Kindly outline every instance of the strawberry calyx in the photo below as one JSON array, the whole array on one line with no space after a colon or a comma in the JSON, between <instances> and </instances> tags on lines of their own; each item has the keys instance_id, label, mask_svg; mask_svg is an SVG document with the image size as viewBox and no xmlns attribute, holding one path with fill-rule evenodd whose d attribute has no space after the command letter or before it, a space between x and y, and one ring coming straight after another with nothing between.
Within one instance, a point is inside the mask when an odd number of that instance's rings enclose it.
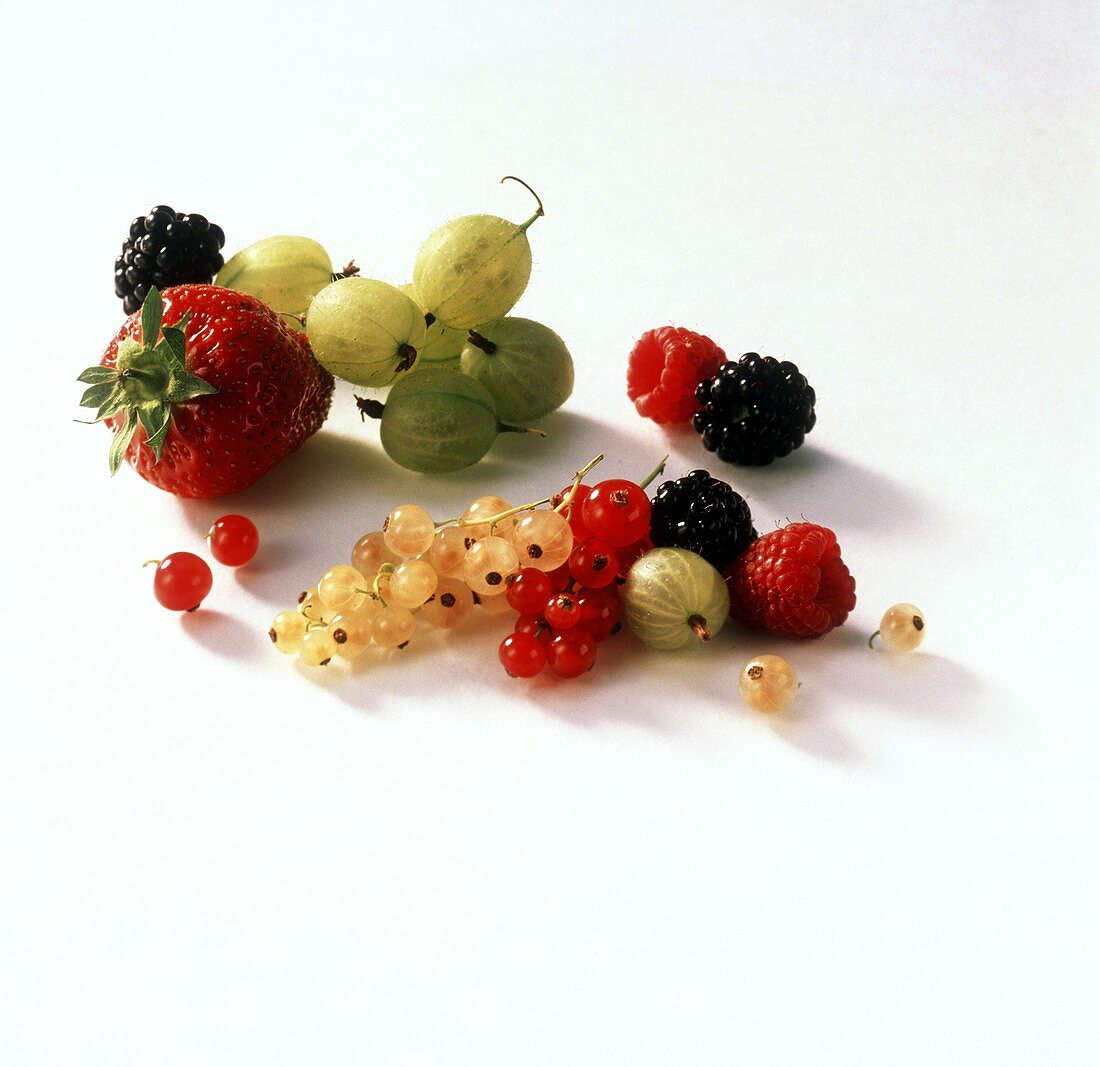
<instances>
[{"instance_id":1,"label":"strawberry calyx","mask_svg":"<svg viewBox=\"0 0 1100 1067\"><path fill-rule=\"evenodd\" d=\"M81 373L77 380L88 385L80 401L81 406L97 410L92 424L114 417L119 421L107 456L111 473L116 473L139 424L144 430L147 444L159 462L175 405L218 392L216 387L187 371L185 363L185 331L190 312L172 326L162 326L164 306L159 290L152 286L141 308L141 342L128 338L119 343L115 367L91 366Z\"/></svg>"}]
</instances>

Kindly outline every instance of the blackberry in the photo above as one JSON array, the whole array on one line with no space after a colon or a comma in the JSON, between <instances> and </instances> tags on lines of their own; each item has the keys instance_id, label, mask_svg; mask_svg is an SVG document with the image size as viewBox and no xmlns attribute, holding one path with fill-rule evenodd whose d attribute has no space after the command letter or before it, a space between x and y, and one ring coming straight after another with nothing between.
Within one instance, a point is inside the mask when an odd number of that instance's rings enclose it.
<instances>
[{"instance_id":1,"label":"blackberry","mask_svg":"<svg viewBox=\"0 0 1100 1067\"><path fill-rule=\"evenodd\" d=\"M701 434L704 447L726 462L744 465L767 465L775 458L785 456L802 445L805 436L815 425L815 392L793 363L748 352L737 361L724 364L715 376L697 387L696 398L704 408L693 417L692 427Z\"/></svg>"},{"instance_id":2,"label":"blackberry","mask_svg":"<svg viewBox=\"0 0 1100 1067\"><path fill-rule=\"evenodd\" d=\"M659 486L651 503L651 527L650 536L654 546L683 548L698 554L720 571L739 555L757 538L748 504L729 484L713 477L706 470L696 470L677 480L664 482Z\"/></svg>"},{"instance_id":3,"label":"blackberry","mask_svg":"<svg viewBox=\"0 0 1100 1067\"><path fill-rule=\"evenodd\" d=\"M151 287L163 288L190 283L210 283L223 265L221 251L225 241L224 231L201 215L178 213L168 206L158 205L146 215L134 219L130 226L129 235L115 261L114 282L116 295L122 299L125 313L131 314L140 308Z\"/></svg>"}]
</instances>

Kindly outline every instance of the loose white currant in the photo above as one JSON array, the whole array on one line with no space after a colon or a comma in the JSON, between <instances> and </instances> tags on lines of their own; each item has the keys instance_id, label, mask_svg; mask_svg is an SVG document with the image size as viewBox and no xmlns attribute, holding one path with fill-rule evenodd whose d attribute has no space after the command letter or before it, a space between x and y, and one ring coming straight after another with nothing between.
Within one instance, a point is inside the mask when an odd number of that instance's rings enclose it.
<instances>
[{"instance_id":1,"label":"loose white currant","mask_svg":"<svg viewBox=\"0 0 1100 1067\"><path fill-rule=\"evenodd\" d=\"M739 692L744 702L753 709L771 713L781 712L790 706L798 692L799 684L793 667L782 657L772 654L763 654L752 658L744 664L739 676Z\"/></svg>"},{"instance_id":2,"label":"loose white currant","mask_svg":"<svg viewBox=\"0 0 1100 1067\"><path fill-rule=\"evenodd\" d=\"M875 636L881 636L883 642L891 651L906 652L915 650L924 640L925 622L923 613L911 603L899 603L890 607L882 617L879 629L869 640L868 644L872 648Z\"/></svg>"}]
</instances>

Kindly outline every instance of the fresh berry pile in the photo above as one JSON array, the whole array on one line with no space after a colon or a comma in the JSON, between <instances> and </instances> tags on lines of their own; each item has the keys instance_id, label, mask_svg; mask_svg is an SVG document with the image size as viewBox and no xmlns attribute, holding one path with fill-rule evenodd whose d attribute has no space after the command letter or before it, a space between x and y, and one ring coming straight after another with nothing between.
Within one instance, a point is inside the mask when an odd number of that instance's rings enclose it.
<instances>
[{"instance_id":1,"label":"fresh berry pile","mask_svg":"<svg viewBox=\"0 0 1100 1067\"><path fill-rule=\"evenodd\" d=\"M223 264L221 253L226 237L220 226L210 223L204 215L180 213L165 205L159 205L132 221L128 235L115 262L114 280L115 294L122 299L125 312L130 315L139 309L151 290L192 283L211 283Z\"/></svg>"},{"instance_id":2,"label":"fresh berry pile","mask_svg":"<svg viewBox=\"0 0 1100 1067\"><path fill-rule=\"evenodd\" d=\"M400 466L432 475L477 463L501 432L541 433L526 426L557 409L572 394L574 366L563 340L545 325L509 314L528 286L533 261L527 231L545 212L538 206L522 224L489 215L465 215L435 230L419 248L410 284L399 286L361 275L353 263L336 272L326 249L307 237L277 236L254 243L223 263L224 232L205 218L160 205L134 221L115 265L115 289L129 315L98 364L83 371L83 404L114 431L108 459L112 472L126 459L144 479L178 496L205 497L241 491L296 449L323 425L338 378L389 394L355 399L362 417L377 419L382 447ZM497 495L479 496L458 516L438 522L418 504L403 504L357 541L349 561L332 566L270 625L275 648L313 667L407 646L423 628L448 631L476 614L507 615L511 625L498 647L499 664L513 678L576 677L593 669L601 644L626 627L650 649L669 651L710 645L728 618L784 637L815 638L844 623L855 606L855 583L832 530L803 520L758 536L748 502L732 485L703 469L660 483L650 501L646 489L665 463L640 483L618 478L585 483L601 455L556 494L516 507ZM750 352L734 362L706 335L670 325L644 333L628 356L627 391L639 414L665 426L690 425L723 462L760 467L799 448L816 423L816 393L795 364ZM195 553L176 552L157 560L152 592L171 611L194 612L213 588L211 567ZM790 706L801 684L791 664L769 653L744 661L737 687L747 705L774 713ZM217 519L207 535L210 556L223 565L239 567L255 557L260 536L249 518L233 513ZM924 638L924 615L910 603L889 608L876 635L890 651L912 651Z\"/></svg>"}]
</instances>

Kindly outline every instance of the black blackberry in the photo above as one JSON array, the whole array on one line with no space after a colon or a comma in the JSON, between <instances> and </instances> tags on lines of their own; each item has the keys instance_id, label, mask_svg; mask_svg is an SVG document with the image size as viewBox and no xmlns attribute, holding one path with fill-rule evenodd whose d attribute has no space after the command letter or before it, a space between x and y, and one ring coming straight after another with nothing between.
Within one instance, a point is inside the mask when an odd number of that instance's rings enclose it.
<instances>
[{"instance_id":1,"label":"black blackberry","mask_svg":"<svg viewBox=\"0 0 1100 1067\"><path fill-rule=\"evenodd\" d=\"M151 286L161 289L171 286L190 283L210 283L224 262L220 253L225 241L224 231L199 214L182 214L165 205L159 205L142 217L135 218L130 226L129 235L115 261L114 282L116 295L122 299L125 312L129 315L140 308Z\"/></svg>"},{"instance_id":2,"label":"black blackberry","mask_svg":"<svg viewBox=\"0 0 1100 1067\"><path fill-rule=\"evenodd\" d=\"M679 547L697 553L719 570L723 569L757 538L748 504L729 484L713 477L706 470L696 470L677 480L664 482L658 488L652 502L650 537L655 546Z\"/></svg>"},{"instance_id":3,"label":"black blackberry","mask_svg":"<svg viewBox=\"0 0 1100 1067\"><path fill-rule=\"evenodd\" d=\"M725 363L714 378L700 383L696 390L696 399L705 407L693 417L693 428L701 434L704 447L726 462L744 465L765 465L801 446L805 436L815 424L815 392L793 363L747 352L739 361Z\"/></svg>"}]
</instances>

